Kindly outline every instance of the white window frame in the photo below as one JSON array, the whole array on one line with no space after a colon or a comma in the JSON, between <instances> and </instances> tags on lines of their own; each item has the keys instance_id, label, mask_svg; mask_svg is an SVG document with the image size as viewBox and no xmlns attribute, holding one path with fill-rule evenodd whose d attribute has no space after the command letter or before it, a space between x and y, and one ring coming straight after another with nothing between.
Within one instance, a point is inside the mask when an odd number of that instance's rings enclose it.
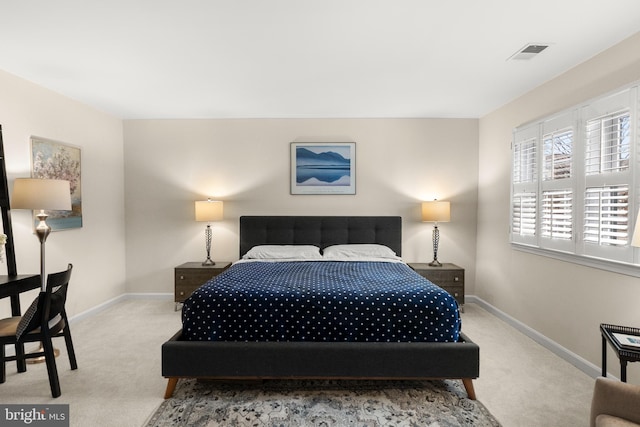
<instances>
[{"instance_id":1,"label":"white window frame","mask_svg":"<svg viewBox=\"0 0 640 427\"><path fill-rule=\"evenodd\" d=\"M510 240L515 249L640 277L640 248L634 248L630 244L640 201L640 136L640 96L639 81L555 114L521 126L514 130L512 149L511 198L510 209L511 227ZM628 151L620 150L614 153L624 153L623 167L618 170L587 174L586 156L595 152L587 149L587 123L592 120L612 116L619 112L628 112L630 118ZM571 131L572 139L570 173L556 174L545 172L545 168L558 158L547 151L545 158L545 136L555 135ZM591 207L587 212L585 206L587 189L615 187L628 186L627 199L620 197L609 199L605 191L604 201L613 203L613 212L602 209L595 213ZM535 171L525 175L536 177L523 183L516 178L516 155L519 145L534 140L536 147ZM535 207L533 232L520 234L515 226L522 218L514 208L520 193L535 196ZM613 237L609 244L585 241L585 218L605 222L605 226L590 227L589 232L597 231L607 237ZM612 215L617 220L610 226L606 222ZM554 202L553 209L549 210L552 194ZM549 233L551 219L555 228Z\"/></svg>"}]
</instances>

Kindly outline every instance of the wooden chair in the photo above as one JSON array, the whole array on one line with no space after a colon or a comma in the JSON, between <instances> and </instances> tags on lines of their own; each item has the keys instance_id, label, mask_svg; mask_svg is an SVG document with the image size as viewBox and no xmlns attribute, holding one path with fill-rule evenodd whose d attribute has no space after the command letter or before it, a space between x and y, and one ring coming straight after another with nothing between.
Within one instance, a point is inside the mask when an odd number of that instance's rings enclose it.
<instances>
[{"instance_id":1,"label":"wooden chair","mask_svg":"<svg viewBox=\"0 0 640 427\"><path fill-rule=\"evenodd\" d=\"M52 339L56 337L64 337L72 371L78 368L67 317L65 307L68 286L73 265L69 264L67 270L61 272L49 274L47 278L46 291L41 291L23 316L16 316L0 320L0 356L2 364L0 368L0 383L4 383L6 379L6 362L30 359L44 356L46 363L52 396L55 398L61 395ZM41 342L43 350L25 354L23 346L17 344L27 342ZM5 345L14 345L16 350L16 356L5 356Z\"/></svg>"}]
</instances>

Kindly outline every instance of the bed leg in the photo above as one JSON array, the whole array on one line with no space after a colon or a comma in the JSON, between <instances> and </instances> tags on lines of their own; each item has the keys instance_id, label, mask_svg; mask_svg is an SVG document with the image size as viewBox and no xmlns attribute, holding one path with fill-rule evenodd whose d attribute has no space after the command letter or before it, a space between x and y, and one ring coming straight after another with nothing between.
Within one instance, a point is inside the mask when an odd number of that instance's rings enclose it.
<instances>
[{"instance_id":1,"label":"bed leg","mask_svg":"<svg viewBox=\"0 0 640 427\"><path fill-rule=\"evenodd\" d=\"M474 400L476 400L476 396L473 384L471 378L463 378L462 381L469 398L469 399Z\"/></svg>"},{"instance_id":2,"label":"bed leg","mask_svg":"<svg viewBox=\"0 0 640 427\"><path fill-rule=\"evenodd\" d=\"M173 393L175 390L178 380L178 378L169 378L168 381L167 387L165 392L164 399L168 399L168 398L172 397Z\"/></svg>"}]
</instances>

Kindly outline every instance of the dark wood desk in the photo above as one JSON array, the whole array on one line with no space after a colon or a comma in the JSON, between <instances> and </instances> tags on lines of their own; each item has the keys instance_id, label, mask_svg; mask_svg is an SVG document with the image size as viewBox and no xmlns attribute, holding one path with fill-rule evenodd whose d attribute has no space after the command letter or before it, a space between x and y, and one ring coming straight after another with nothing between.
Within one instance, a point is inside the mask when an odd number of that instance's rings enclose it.
<instances>
[{"instance_id":1,"label":"dark wood desk","mask_svg":"<svg viewBox=\"0 0 640 427\"><path fill-rule=\"evenodd\" d=\"M21 314L19 294L34 289L39 289L41 286L40 275L18 275L12 276L4 275L0 275L0 298L4 298L9 297L11 301L11 308L12 316L20 316ZM26 372L26 363L23 359L22 361L17 361L17 368L18 372ZM20 351L24 352L24 348L23 344L20 344Z\"/></svg>"},{"instance_id":2,"label":"dark wood desk","mask_svg":"<svg viewBox=\"0 0 640 427\"><path fill-rule=\"evenodd\" d=\"M0 299L3 298L10 297L11 301L11 308L12 316L20 316L21 314L19 294L30 290L40 288L41 284L40 275L17 275L16 276L0 275Z\"/></svg>"}]
</instances>

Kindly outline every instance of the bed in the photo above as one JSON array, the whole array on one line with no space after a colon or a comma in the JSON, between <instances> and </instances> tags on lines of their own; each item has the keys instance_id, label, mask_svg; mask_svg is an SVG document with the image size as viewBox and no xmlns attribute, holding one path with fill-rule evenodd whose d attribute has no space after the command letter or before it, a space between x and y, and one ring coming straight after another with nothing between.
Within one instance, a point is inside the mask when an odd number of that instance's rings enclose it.
<instances>
[{"instance_id":1,"label":"bed","mask_svg":"<svg viewBox=\"0 0 640 427\"><path fill-rule=\"evenodd\" d=\"M472 381L479 376L479 347L461 331L457 310L451 316L451 304L457 303L440 287L430 293L438 295L449 333L443 337L421 341L412 336L405 341L394 338L387 341L365 335L358 340L350 340L337 333L335 340L321 341L278 339L268 335L262 338L237 336L203 337L193 333L194 329L203 329L189 317L202 316L192 314L193 308L204 294L209 293L209 282L193 294L183 309L183 328L162 345L162 375L168 379L165 398L171 397L180 378L199 378L233 380L268 379L461 379L470 398L476 399ZM381 245L401 256L402 229L400 217L358 216L354 217L334 216L242 216L240 220L240 259L264 245L291 247L315 246L327 252L337 245ZM214 280L224 284L244 264L240 261ZM299 268L313 268L322 263L336 264L342 261L295 262L282 264L299 264ZM403 263L389 262L393 271L409 268ZM273 268L270 262L258 263L255 268ZM401 281L412 281L416 275L407 274ZM386 264L377 261L363 264ZM304 270L303 275L310 274Z\"/></svg>"}]
</instances>

